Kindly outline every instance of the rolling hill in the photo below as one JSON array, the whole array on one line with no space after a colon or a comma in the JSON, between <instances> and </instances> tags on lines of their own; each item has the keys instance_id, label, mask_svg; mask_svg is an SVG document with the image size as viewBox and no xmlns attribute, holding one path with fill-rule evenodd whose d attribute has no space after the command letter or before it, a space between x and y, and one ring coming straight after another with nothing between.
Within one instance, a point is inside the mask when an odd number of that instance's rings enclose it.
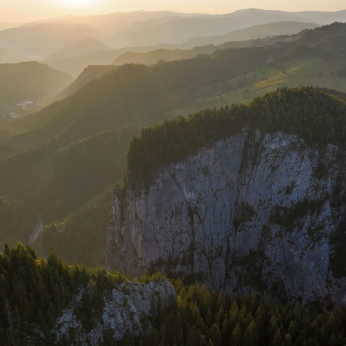
<instances>
[{"instance_id":1,"label":"rolling hill","mask_svg":"<svg viewBox=\"0 0 346 346\"><path fill-rule=\"evenodd\" d=\"M244 47L249 47L253 45L253 41L238 43L233 42L219 47L211 47L197 48L193 50L194 47L202 45L208 45L212 44L217 45L232 41L241 41L245 39L250 40L268 36L297 33L302 30L316 27L316 25L311 23L289 22L280 22L276 23L265 24L237 31L231 32L225 35L201 38L197 38L178 44L161 44L153 46L133 47L129 47L113 50L101 51L84 55L61 59L47 59L43 61L50 66L70 74L76 77L89 65L109 65L113 63L119 65L126 63L134 63L155 64L159 59L169 60L194 57L195 53L212 54L216 49ZM148 54L139 54L148 52Z\"/></svg>"},{"instance_id":2,"label":"rolling hill","mask_svg":"<svg viewBox=\"0 0 346 346\"><path fill-rule=\"evenodd\" d=\"M32 26L23 26L0 31L0 47L20 52L21 53L34 56L39 59L46 55L51 54L63 48L87 38L96 38L100 35L95 29L85 25L77 24L64 24L45 23Z\"/></svg>"},{"instance_id":3,"label":"rolling hill","mask_svg":"<svg viewBox=\"0 0 346 346\"><path fill-rule=\"evenodd\" d=\"M0 63L17 63L31 60L31 57L28 55L23 54L15 51L3 48L0 47Z\"/></svg>"},{"instance_id":4,"label":"rolling hill","mask_svg":"<svg viewBox=\"0 0 346 346\"><path fill-rule=\"evenodd\" d=\"M209 55L213 53L217 50L232 48L242 48L251 47L255 42L255 40L251 40L247 41L231 42L218 45L214 45L198 46L188 50L178 49L170 50L172 49L158 49L146 52L147 53L126 52L116 59L114 60L113 65L118 66L131 63L134 64L138 64L153 65L157 63L162 63L175 60L192 58L205 54Z\"/></svg>"},{"instance_id":5,"label":"rolling hill","mask_svg":"<svg viewBox=\"0 0 346 346\"><path fill-rule=\"evenodd\" d=\"M54 59L60 59L72 57L77 56L90 54L95 52L111 50L110 47L95 39L91 38L87 38L83 40L72 45L62 49L45 57L49 60Z\"/></svg>"},{"instance_id":6,"label":"rolling hill","mask_svg":"<svg viewBox=\"0 0 346 346\"><path fill-rule=\"evenodd\" d=\"M242 41L273 36L286 35L293 35L298 33L306 29L313 29L319 26L319 25L313 23L295 22L276 22L268 24L256 25L252 27L240 30L236 30L228 33L224 35L215 36L199 37L189 40L183 43L183 46L198 46L210 44L215 44L213 45L221 44L227 42L238 41Z\"/></svg>"},{"instance_id":7,"label":"rolling hill","mask_svg":"<svg viewBox=\"0 0 346 346\"><path fill-rule=\"evenodd\" d=\"M107 42L114 48L120 48L126 46L138 46L153 45L165 43L172 44L180 44L188 40L198 37L209 36L224 35L232 31L244 29L256 25L269 24L275 22L289 21L290 18L282 14L270 15L263 15L259 14L253 17L242 17L234 16L231 18L224 15L210 18L186 18L178 19L138 29L135 26L110 37ZM303 18L296 17L295 22L304 22Z\"/></svg>"},{"instance_id":8,"label":"rolling hill","mask_svg":"<svg viewBox=\"0 0 346 346\"><path fill-rule=\"evenodd\" d=\"M163 21L158 20L146 21L145 25L134 24L126 29L118 32L108 38L107 43L115 48L120 48L126 46L140 45L140 46L161 44L163 43L180 44L187 40L198 37L207 36L223 35L233 31L244 29L257 25L268 24L276 22L291 22L314 23L320 25L330 24L337 21L342 22L346 22L346 11L332 12L296 12L272 11L253 9L248 9L222 15L186 17ZM225 41L217 43L224 43Z\"/></svg>"},{"instance_id":9,"label":"rolling hill","mask_svg":"<svg viewBox=\"0 0 346 346\"><path fill-rule=\"evenodd\" d=\"M189 14L165 11L135 11L131 12L118 12L100 15L74 16L67 18L58 18L50 21L48 23L68 25L83 25L92 27L106 37L128 28L136 22L143 22L153 20L154 22L158 19L172 17L170 18L195 17L193 16L209 17L210 15ZM33 23L35 26L37 23Z\"/></svg>"},{"instance_id":10,"label":"rolling hill","mask_svg":"<svg viewBox=\"0 0 346 346\"><path fill-rule=\"evenodd\" d=\"M181 49L167 50L169 49L160 49L144 53L128 52L123 54L112 63L115 65L120 65L128 63L154 64L161 60L171 61L171 60L191 58L196 56L199 54L212 54L216 49L237 48L256 46L258 43L254 39L283 35L291 35L296 34L306 29L313 29L319 26L317 25L308 23L290 22L279 22L275 23L259 25L249 28L241 30L233 31L225 35L201 37L189 40L180 45ZM195 47L191 49L185 49L188 47Z\"/></svg>"},{"instance_id":11,"label":"rolling hill","mask_svg":"<svg viewBox=\"0 0 346 346\"><path fill-rule=\"evenodd\" d=\"M63 72L55 70L46 65L35 62L25 62L16 64L0 64L0 105L1 121L2 125L11 119L27 113L31 110L37 109L67 86L73 81L72 77Z\"/></svg>"}]
</instances>

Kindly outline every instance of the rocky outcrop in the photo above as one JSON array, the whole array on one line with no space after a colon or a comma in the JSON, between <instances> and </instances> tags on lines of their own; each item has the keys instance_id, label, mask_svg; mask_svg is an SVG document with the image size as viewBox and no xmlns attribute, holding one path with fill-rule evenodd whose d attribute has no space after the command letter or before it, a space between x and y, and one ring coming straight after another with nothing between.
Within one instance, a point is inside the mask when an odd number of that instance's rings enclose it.
<instances>
[{"instance_id":1,"label":"rocky outcrop","mask_svg":"<svg viewBox=\"0 0 346 346\"><path fill-rule=\"evenodd\" d=\"M140 336L149 332L152 328L150 323L152 319L156 317L159 310L168 306L176 300L176 295L173 286L167 281L163 281L158 283L152 282L146 285L139 283L123 282L117 289L113 289L110 297L104 297L104 306L102 314L96 314L94 321L88 321L91 325L90 330L86 328L76 314L76 306L81 304L83 289L69 308L64 311L62 315L58 318L56 325L52 333L58 342L63 338L66 340L71 340L81 345L97 345L101 342L107 343L108 340L121 340L127 331L134 336Z\"/></svg>"},{"instance_id":2,"label":"rocky outcrop","mask_svg":"<svg viewBox=\"0 0 346 346\"><path fill-rule=\"evenodd\" d=\"M346 303L346 282L336 260L335 239L344 221L345 155L338 147L331 145L321 148L309 146L296 136L278 132L273 134L251 133L245 129L240 133L201 150L195 155L183 161L161 169L155 176L149 190L133 190L128 186L124 188L117 187L114 192L107 241L107 267L136 275L148 267L205 281L213 288L223 292L245 294L257 291L304 301L319 299L328 299L340 305Z\"/></svg>"}]
</instances>

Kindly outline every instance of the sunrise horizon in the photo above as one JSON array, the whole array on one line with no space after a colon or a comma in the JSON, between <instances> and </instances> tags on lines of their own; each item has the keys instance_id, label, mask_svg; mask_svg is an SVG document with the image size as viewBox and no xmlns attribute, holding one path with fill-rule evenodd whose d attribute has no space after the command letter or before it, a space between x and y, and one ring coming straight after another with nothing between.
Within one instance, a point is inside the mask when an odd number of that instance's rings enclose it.
<instances>
[{"instance_id":1,"label":"sunrise horizon","mask_svg":"<svg viewBox=\"0 0 346 346\"><path fill-rule=\"evenodd\" d=\"M128 2L120 1L116 4L111 4L109 0L54 0L48 4L42 1L27 1L25 4L17 5L23 1L19 0L0 4L0 22L5 23L28 23L38 21L46 21L68 17L92 16L105 15L115 13L144 12L172 12L188 14L203 14L220 15L232 13L238 11L252 9L270 11L295 12L338 12L346 10L346 5L341 1L335 1L331 4L326 4L321 1L314 2L309 0L302 4L297 1L293 1L289 3L282 1L275 1L267 0L256 6L256 1L250 0L241 2L241 5L233 1L226 4L223 0L217 1L211 6L207 1L200 1L198 5L195 1L185 1L179 0L173 5L167 2L157 1L145 2L141 0Z\"/></svg>"}]
</instances>

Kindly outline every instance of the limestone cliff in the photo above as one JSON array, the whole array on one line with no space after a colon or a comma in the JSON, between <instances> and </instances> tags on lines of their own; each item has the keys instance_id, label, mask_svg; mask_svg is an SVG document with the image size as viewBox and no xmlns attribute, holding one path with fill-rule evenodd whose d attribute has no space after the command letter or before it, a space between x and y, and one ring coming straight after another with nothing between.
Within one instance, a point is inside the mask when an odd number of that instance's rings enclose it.
<instances>
[{"instance_id":1,"label":"limestone cliff","mask_svg":"<svg viewBox=\"0 0 346 346\"><path fill-rule=\"evenodd\" d=\"M100 341L106 344L108 340L121 340L127 331L134 336L140 336L149 332L151 328L150 319L155 318L160 308L166 307L173 303L176 299L176 295L173 286L167 281L157 283L151 282L146 285L139 283L135 284L130 282L125 282L119 285L118 289L113 289L109 297L104 296L104 305L103 312L92 321L92 327L86 328L76 314L75 308L81 304L82 296L83 291L76 297L70 308L66 309L58 319L55 327L52 332L58 342L62 339L77 342L81 345L99 345Z\"/></svg>"},{"instance_id":2,"label":"limestone cliff","mask_svg":"<svg viewBox=\"0 0 346 346\"><path fill-rule=\"evenodd\" d=\"M114 192L107 241L107 265L109 269L114 269L137 275L148 267L201 280L219 291L244 294L258 291L300 300L329 299L339 305L346 304L346 282L342 268L338 268L335 240L344 223L345 153L335 146L316 147L308 146L298 137L280 132L265 134L257 130L254 134L245 129L239 134L220 141L199 151L196 155L161 169L155 175L149 190L132 190L125 182L125 188L117 187Z\"/></svg>"}]
</instances>

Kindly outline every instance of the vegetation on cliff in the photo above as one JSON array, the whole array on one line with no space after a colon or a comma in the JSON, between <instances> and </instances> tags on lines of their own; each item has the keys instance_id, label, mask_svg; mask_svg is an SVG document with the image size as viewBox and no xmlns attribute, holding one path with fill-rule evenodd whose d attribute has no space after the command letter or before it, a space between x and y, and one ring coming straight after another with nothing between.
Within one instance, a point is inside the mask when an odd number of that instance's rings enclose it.
<instances>
[{"instance_id":1,"label":"vegetation on cliff","mask_svg":"<svg viewBox=\"0 0 346 346\"><path fill-rule=\"evenodd\" d=\"M38 258L33 248L24 246L19 242L14 248L9 248L6 244L2 255L0 252L0 339L3 345L55 345L51 330L55 324L58 316L62 314L63 310L79 292L83 288L88 287L89 294L82 294L82 300L75 313L85 327L90 326L94 317L99 317L102 313L104 302L103 297L119 284L128 279L120 272L116 273L112 272L107 273L102 267L87 269L83 266L76 265L70 266L61 260L52 252L47 259ZM146 283L163 279L159 273L150 277L146 275L136 280L139 282ZM59 344L65 345L63 341Z\"/></svg>"},{"instance_id":2,"label":"vegetation on cliff","mask_svg":"<svg viewBox=\"0 0 346 346\"><path fill-rule=\"evenodd\" d=\"M287 346L301 346L344 345L346 334L345 324L346 320L346 311L344 310L330 315L322 305L315 304L294 306L290 303L274 302L271 296L264 298L256 294L242 298L238 297L233 299L226 295L221 295L211 291L204 285L195 284L185 287L179 278L175 283L175 289L178 296L177 304L167 311L162 312L157 321L155 331L148 336L134 341L128 334L126 340L121 341L120 345L141 345L150 346L167 345L171 346L178 345L194 346L198 345L229 346L256 345Z\"/></svg>"}]
</instances>

